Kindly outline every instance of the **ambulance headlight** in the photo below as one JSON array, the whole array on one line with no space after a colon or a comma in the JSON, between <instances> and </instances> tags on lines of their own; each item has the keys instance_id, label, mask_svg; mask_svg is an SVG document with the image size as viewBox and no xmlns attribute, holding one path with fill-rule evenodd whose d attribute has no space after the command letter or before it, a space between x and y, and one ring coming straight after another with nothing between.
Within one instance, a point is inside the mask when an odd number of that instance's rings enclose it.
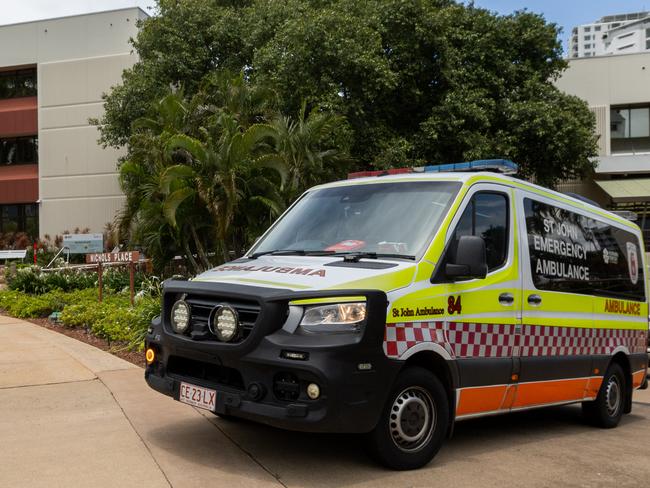
<instances>
[{"instance_id":1,"label":"ambulance headlight","mask_svg":"<svg viewBox=\"0 0 650 488\"><path fill-rule=\"evenodd\" d=\"M348 303L338 303L306 307L300 325L304 330L312 332L357 332L361 330L366 317L366 302L352 302Z\"/></svg>"}]
</instances>

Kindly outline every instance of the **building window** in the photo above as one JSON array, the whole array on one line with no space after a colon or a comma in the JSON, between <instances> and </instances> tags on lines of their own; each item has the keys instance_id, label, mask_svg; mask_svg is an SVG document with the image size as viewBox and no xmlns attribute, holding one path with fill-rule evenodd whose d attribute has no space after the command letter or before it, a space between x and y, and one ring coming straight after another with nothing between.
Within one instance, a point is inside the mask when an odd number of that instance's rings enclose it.
<instances>
[{"instance_id":1,"label":"building window","mask_svg":"<svg viewBox=\"0 0 650 488\"><path fill-rule=\"evenodd\" d=\"M586 43L584 46L585 49L589 49L591 48L591 44L590 43Z\"/></svg>"},{"instance_id":2,"label":"building window","mask_svg":"<svg viewBox=\"0 0 650 488\"><path fill-rule=\"evenodd\" d=\"M33 237L38 236L38 207L35 203L33 204L0 205L0 233L6 233L24 232Z\"/></svg>"},{"instance_id":3,"label":"building window","mask_svg":"<svg viewBox=\"0 0 650 488\"><path fill-rule=\"evenodd\" d=\"M646 38L650 38L650 28L646 28L645 30Z\"/></svg>"},{"instance_id":4,"label":"building window","mask_svg":"<svg viewBox=\"0 0 650 488\"><path fill-rule=\"evenodd\" d=\"M594 29L595 31L599 31L601 30L601 26L599 25L595 26Z\"/></svg>"},{"instance_id":5,"label":"building window","mask_svg":"<svg viewBox=\"0 0 650 488\"><path fill-rule=\"evenodd\" d=\"M584 28L584 32L590 32L591 28L590 26L585 26Z\"/></svg>"},{"instance_id":6,"label":"building window","mask_svg":"<svg viewBox=\"0 0 650 488\"><path fill-rule=\"evenodd\" d=\"M591 36L590 35L586 35L585 37L584 35L584 40L587 41L591 40Z\"/></svg>"},{"instance_id":7,"label":"building window","mask_svg":"<svg viewBox=\"0 0 650 488\"><path fill-rule=\"evenodd\" d=\"M10 71L4 71L0 72L0 99L4 99L36 96L37 92L37 87L36 68Z\"/></svg>"},{"instance_id":8,"label":"building window","mask_svg":"<svg viewBox=\"0 0 650 488\"><path fill-rule=\"evenodd\" d=\"M646 42L646 50L650 50L650 39L647 39Z\"/></svg>"},{"instance_id":9,"label":"building window","mask_svg":"<svg viewBox=\"0 0 650 488\"><path fill-rule=\"evenodd\" d=\"M618 36L617 39L623 39L631 36L635 33L633 32L629 32L631 33L627 33L623 35Z\"/></svg>"},{"instance_id":10,"label":"building window","mask_svg":"<svg viewBox=\"0 0 650 488\"><path fill-rule=\"evenodd\" d=\"M633 42L632 44L628 44L624 46L618 48L619 51L627 49L634 46Z\"/></svg>"},{"instance_id":11,"label":"building window","mask_svg":"<svg viewBox=\"0 0 650 488\"><path fill-rule=\"evenodd\" d=\"M650 151L650 106L634 107L613 107L610 112L611 149L613 153L625 153L646 152Z\"/></svg>"},{"instance_id":12,"label":"building window","mask_svg":"<svg viewBox=\"0 0 650 488\"><path fill-rule=\"evenodd\" d=\"M24 137L0 139L0 166L6 165L25 164L38 164L38 138L35 136Z\"/></svg>"}]
</instances>

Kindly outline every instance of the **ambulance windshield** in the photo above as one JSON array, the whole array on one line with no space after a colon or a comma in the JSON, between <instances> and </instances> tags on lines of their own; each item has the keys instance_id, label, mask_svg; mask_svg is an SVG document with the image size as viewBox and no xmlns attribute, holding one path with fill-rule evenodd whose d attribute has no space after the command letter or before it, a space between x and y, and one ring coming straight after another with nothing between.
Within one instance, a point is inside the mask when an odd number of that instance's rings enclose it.
<instances>
[{"instance_id":1,"label":"ambulance windshield","mask_svg":"<svg viewBox=\"0 0 650 488\"><path fill-rule=\"evenodd\" d=\"M293 207L252 250L249 256L277 253L292 254L351 254L364 253L407 258L413 259L423 253L433 234L438 228L461 185L457 182L426 181L418 182L409 181L350 185L319 189L308 192Z\"/></svg>"}]
</instances>

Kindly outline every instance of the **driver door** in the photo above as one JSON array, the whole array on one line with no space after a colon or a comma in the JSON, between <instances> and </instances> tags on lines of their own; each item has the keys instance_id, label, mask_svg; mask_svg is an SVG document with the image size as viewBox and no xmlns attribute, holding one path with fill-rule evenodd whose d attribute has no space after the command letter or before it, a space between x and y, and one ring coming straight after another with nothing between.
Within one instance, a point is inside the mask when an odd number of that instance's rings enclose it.
<instances>
[{"instance_id":1,"label":"driver door","mask_svg":"<svg viewBox=\"0 0 650 488\"><path fill-rule=\"evenodd\" d=\"M488 270L486 278L455 281L446 278L447 305L445 327L449 349L458 366L459 376L459 387L457 391L457 417L470 417L511 409L516 387L516 366L515 362L517 334L521 326L521 283L517 250L518 242L514 190L500 185L480 184L471 188L450 227L443 265L454 261L457 242L462 235L480 236L485 241Z\"/></svg>"}]
</instances>

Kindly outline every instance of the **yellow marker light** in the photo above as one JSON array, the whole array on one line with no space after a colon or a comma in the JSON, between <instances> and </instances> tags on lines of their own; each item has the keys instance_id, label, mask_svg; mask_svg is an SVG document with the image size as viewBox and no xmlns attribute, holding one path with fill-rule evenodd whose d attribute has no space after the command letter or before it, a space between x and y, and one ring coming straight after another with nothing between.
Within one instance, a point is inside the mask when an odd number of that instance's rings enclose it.
<instances>
[{"instance_id":1,"label":"yellow marker light","mask_svg":"<svg viewBox=\"0 0 650 488\"><path fill-rule=\"evenodd\" d=\"M317 399L320 395L320 389L318 385L314 383L310 383L307 388L307 394L309 398L313 400Z\"/></svg>"},{"instance_id":2,"label":"yellow marker light","mask_svg":"<svg viewBox=\"0 0 650 488\"><path fill-rule=\"evenodd\" d=\"M153 362L155 359L155 352L152 348L148 348L146 351L146 356L145 354L146 362L149 364L153 363Z\"/></svg>"}]
</instances>

